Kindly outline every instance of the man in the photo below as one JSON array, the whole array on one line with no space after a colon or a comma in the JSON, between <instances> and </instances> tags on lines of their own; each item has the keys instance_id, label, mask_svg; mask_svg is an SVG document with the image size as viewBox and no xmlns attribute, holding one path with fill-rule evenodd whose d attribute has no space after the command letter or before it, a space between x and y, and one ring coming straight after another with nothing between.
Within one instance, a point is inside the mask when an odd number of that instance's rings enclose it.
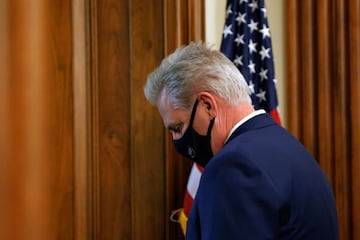
<instances>
[{"instance_id":1,"label":"man","mask_svg":"<svg viewBox=\"0 0 360 240\"><path fill-rule=\"evenodd\" d=\"M179 49L163 60L161 64L148 78L144 90L145 95L149 102L158 108L166 128L171 132L176 149L185 156L205 167L187 224L186 239L248 239L252 240L279 239L329 240L338 239L337 215L333 193L323 173L315 160L299 142L262 110L254 110L251 102L249 89L245 80L236 67L219 51L212 50L202 43L193 43Z\"/></svg>"}]
</instances>

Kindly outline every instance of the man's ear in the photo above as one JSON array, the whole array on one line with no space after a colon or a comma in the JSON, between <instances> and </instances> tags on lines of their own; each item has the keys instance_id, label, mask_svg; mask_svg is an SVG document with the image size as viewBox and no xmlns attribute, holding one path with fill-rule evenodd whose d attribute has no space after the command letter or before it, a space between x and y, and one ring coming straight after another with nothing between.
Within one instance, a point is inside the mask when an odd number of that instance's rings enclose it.
<instances>
[{"instance_id":1,"label":"man's ear","mask_svg":"<svg viewBox=\"0 0 360 240\"><path fill-rule=\"evenodd\" d=\"M216 101L214 97L210 93L206 92L201 92L199 96L199 100L205 107L208 113L211 117L215 117L216 113Z\"/></svg>"},{"instance_id":2,"label":"man's ear","mask_svg":"<svg viewBox=\"0 0 360 240\"><path fill-rule=\"evenodd\" d=\"M211 108L211 104L209 102L205 102L206 107L209 111Z\"/></svg>"}]
</instances>

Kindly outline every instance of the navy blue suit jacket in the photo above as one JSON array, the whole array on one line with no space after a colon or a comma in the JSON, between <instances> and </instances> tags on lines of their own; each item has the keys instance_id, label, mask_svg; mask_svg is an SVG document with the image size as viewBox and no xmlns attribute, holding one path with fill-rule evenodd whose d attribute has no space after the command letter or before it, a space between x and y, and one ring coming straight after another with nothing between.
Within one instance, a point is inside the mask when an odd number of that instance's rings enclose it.
<instances>
[{"instance_id":1,"label":"navy blue suit jacket","mask_svg":"<svg viewBox=\"0 0 360 240\"><path fill-rule=\"evenodd\" d=\"M224 146L210 161L204 169L196 197L188 219L186 239L191 240L199 239L208 240L230 240L234 239L257 240L277 239L328 240L338 239L338 230L337 213L333 193L324 174L317 163L300 142L273 121L269 114L261 114L247 121L236 130Z\"/></svg>"}]
</instances>

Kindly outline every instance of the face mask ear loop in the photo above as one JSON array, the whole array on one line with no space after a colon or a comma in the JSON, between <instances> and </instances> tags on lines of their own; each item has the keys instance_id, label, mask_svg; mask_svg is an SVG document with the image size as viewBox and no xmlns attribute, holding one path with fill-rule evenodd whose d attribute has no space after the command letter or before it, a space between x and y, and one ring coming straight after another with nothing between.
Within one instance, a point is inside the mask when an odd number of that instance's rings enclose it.
<instances>
[{"instance_id":1,"label":"face mask ear loop","mask_svg":"<svg viewBox=\"0 0 360 240\"><path fill-rule=\"evenodd\" d=\"M197 108L198 102L197 98L196 100L193 107L190 119L189 126L192 126L194 119Z\"/></svg>"},{"instance_id":2,"label":"face mask ear loop","mask_svg":"<svg viewBox=\"0 0 360 240\"><path fill-rule=\"evenodd\" d=\"M215 118L215 117L211 120L210 121L210 122L207 133L207 137L208 135L210 139L211 132L214 124Z\"/></svg>"}]
</instances>

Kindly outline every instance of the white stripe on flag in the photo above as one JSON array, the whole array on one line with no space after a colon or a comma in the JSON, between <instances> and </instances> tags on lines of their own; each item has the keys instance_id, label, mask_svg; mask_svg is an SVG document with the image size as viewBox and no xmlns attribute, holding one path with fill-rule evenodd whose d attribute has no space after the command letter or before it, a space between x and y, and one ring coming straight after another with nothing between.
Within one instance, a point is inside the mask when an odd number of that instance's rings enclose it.
<instances>
[{"instance_id":1,"label":"white stripe on flag","mask_svg":"<svg viewBox=\"0 0 360 240\"><path fill-rule=\"evenodd\" d=\"M195 165L197 164L193 164L188 181L187 188L188 193L189 193L194 200L196 193L198 189L199 184L201 176L201 172L197 166Z\"/></svg>"}]
</instances>

